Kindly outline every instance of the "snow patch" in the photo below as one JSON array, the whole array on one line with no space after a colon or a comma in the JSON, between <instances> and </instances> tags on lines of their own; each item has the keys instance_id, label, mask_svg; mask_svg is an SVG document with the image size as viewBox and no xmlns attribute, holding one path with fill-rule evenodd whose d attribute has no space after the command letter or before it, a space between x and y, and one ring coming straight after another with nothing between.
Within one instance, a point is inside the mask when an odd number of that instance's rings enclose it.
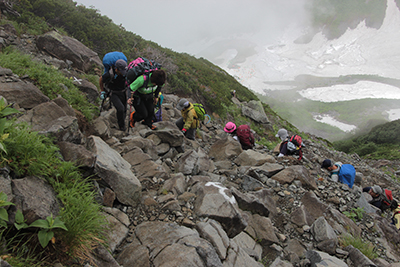
<instances>
[{"instance_id":1,"label":"snow patch","mask_svg":"<svg viewBox=\"0 0 400 267\"><path fill-rule=\"evenodd\" d=\"M222 186L220 183L214 182L208 182L204 185L207 186L213 186L218 188L219 189L219 193L229 202L232 204L236 204L236 200L235 200L234 196L229 197L225 192L225 190L229 190L227 188Z\"/></svg>"},{"instance_id":2,"label":"snow patch","mask_svg":"<svg viewBox=\"0 0 400 267\"><path fill-rule=\"evenodd\" d=\"M400 88L393 86L385 84L368 81L360 81L355 84L340 84L327 87L310 88L305 90L299 91L299 94L305 98L316 101L327 102L334 102L351 100L371 98L400 99Z\"/></svg>"},{"instance_id":3,"label":"snow patch","mask_svg":"<svg viewBox=\"0 0 400 267\"><path fill-rule=\"evenodd\" d=\"M385 112L389 113L388 114L388 118L390 121L394 121L395 120L400 119L400 109L392 109Z\"/></svg>"},{"instance_id":4,"label":"snow patch","mask_svg":"<svg viewBox=\"0 0 400 267\"><path fill-rule=\"evenodd\" d=\"M323 115L316 115L313 117L316 121L328 124L338 128L345 132L350 132L356 129L357 128L356 126L344 123L341 122L336 120L336 119L329 115L325 115L325 114Z\"/></svg>"}]
</instances>

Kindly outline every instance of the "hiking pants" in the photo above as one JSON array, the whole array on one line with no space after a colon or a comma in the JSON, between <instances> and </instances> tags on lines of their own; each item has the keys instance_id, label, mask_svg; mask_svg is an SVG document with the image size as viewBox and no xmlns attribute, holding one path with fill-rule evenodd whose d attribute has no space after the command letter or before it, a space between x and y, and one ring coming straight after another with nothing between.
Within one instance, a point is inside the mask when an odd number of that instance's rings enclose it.
<instances>
[{"instance_id":1,"label":"hiking pants","mask_svg":"<svg viewBox=\"0 0 400 267\"><path fill-rule=\"evenodd\" d=\"M195 140L195 138L196 128L189 128L185 133L185 135L188 139ZM182 130L184 125L184 121L182 117L176 121L176 124L179 129Z\"/></svg>"},{"instance_id":2,"label":"hiking pants","mask_svg":"<svg viewBox=\"0 0 400 267\"><path fill-rule=\"evenodd\" d=\"M112 91L110 99L117 111L117 117L118 125L120 130L125 130L126 109L127 98L126 91L126 90L122 91Z\"/></svg>"},{"instance_id":3,"label":"hiking pants","mask_svg":"<svg viewBox=\"0 0 400 267\"><path fill-rule=\"evenodd\" d=\"M151 94L135 94L134 97L133 105L135 109L135 114L134 116L135 122L139 122L143 120L145 121L142 123L150 127L152 126L152 121L154 114L154 104L153 93L149 93Z\"/></svg>"}]
</instances>

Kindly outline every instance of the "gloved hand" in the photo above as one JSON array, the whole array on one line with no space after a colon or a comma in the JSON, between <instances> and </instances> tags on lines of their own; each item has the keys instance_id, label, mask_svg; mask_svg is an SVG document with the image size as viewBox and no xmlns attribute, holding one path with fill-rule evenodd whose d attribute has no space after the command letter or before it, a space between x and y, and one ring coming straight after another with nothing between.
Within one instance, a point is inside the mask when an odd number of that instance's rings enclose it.
<instances>
[{"instance_id":1,"label":"gloved hand","mask_svg":"<svg viewBox=\"0 0 400 267\"><path fill-rule=\"evenodd\" d=\"M187 130L184 128L182 130L183 135L184 134L185 134Z\"/></svg>"},{"instance_id":2,"label":"gloved hand","mask_svg":"<svg viewBox=\"0 0 400 267\"><path fill-rule=\"evenodd\" d=\"M104 91L102 91L100 96L101 100L104 100L106 97L106 92Z\"/></svg>"}]
</instances>

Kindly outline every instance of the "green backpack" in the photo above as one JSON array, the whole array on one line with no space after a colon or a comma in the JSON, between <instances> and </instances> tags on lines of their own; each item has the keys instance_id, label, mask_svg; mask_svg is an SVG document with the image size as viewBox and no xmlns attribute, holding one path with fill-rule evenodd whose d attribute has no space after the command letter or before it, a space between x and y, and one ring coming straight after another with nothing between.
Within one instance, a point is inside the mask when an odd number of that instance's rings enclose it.
<instances>
[{"instance_id":1,"label":"green backpack","mask_svg":"<svg viewBox=\"0 0 400 267\"><path fill-rule=\"evenodd\" d=\"M193 105L199 120L202 121L204 121L205 115L206 113L204 108L202 104L198 103L193 103Z\"/></svg>"}]
</instances>

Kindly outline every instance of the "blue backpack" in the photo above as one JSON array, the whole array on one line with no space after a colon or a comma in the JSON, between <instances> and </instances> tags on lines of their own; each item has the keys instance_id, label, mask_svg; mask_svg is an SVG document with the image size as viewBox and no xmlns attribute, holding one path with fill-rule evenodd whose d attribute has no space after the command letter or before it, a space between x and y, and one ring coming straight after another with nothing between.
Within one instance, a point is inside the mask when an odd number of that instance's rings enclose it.
<instances>
[{"instance_id":1,"label":"blue backpack","mask_svg":"<svg viewBox=\"0 0 400 267\"><path fill-rule=\"evenodd\" d=\"M350 164L343 164L340 169L338 176L339 178L339 182L346 184L351 188L352 188L355 180L355 176L356 172L354 167Z\"/></svg>"}]
</instances>

